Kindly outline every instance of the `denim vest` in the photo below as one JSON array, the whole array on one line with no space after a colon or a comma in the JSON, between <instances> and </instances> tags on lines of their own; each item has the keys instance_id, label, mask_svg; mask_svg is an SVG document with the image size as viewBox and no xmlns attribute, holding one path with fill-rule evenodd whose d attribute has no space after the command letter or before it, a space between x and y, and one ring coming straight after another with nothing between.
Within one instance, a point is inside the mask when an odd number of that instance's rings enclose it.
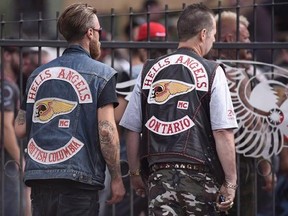
<instances>
[{"instance_id":1,"label":"denim vest","mask_svg":"<svg viewBox=\"0 0 288 216\"><path fill-rule=\"evenodd\" d=\"M28 79L26 91L26 107L27 125L28 143L26 151L26 166L25 170L24 181L44 179L68 179L94 186L102 189L105 176L105 161L101 153L99 141L97 112L98 104L98 99L106 83L115 75L116 71L104 64L94 60L90 56L81 46L76 45L72 45L65 50L62 56L36 69Z\"/></svg>"}]
</instances>

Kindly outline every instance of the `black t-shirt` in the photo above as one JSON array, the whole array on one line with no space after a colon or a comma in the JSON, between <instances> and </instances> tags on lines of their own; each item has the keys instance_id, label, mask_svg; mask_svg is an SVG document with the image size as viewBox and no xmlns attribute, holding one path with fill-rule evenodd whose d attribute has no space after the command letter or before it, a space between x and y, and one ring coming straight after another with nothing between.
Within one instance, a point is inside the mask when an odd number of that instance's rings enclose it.
<instances>
[{"instance_id":1,"label":"black t-shirt","mask_svg":"<svg viewBox=\"0 0 288 216\"><path fill-rule=\"evenodd\" d=\"M17 111L19 107L19 97L20 95L18 86L14 83L10 81L6 80L3 80L4 87L3 88L4 101L3 108L4 106L4 111L10 111L14 112L15 116L17 113ZM1 87L0 89L0 95L1 93Z\"/></svg>"},{"instance_id":2,"label":"black t-shirt","mask_svg":"<svg viewBox=\"0 0 288 216\"><path fill-rule=\"evenodd\" d=\"M116 89L117 75L114 75L107 83L106 85L102 91L99 97L98 102L98 108L105 106L105 105L113 103L114 107L117 107L119 103L118 102L116 91Z\"/></svg>"}]
</instances>

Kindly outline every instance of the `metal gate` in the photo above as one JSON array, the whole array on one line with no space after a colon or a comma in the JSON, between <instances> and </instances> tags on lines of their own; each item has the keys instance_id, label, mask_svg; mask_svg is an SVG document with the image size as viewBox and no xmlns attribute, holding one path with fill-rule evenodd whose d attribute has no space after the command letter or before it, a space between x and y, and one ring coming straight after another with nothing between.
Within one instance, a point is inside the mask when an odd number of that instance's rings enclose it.
<instances>
[{"instance_id":1,"label":"metal gate","mask_svg":"<svg viewBox=\"0 0 288 216\"><path fill-rule=\"evenodd\" d=\"M251 65L250 84L253 90L250 95L250 105L254 108L249 110L239 96L240 91L237 87L241 80L236 78L228 81L230 86L234 84L236 88L231 93L241 130L239 129L236 134L236 141L239 187L236 195L237 203L236 208L232 210L231 215L288 215L284 210L288 203L287 170L288 162L284 159L288 156L287 149L288 136L287 121L288 107L286 103L288 96L287 84L288 78L288 35L287 18L283 25L288 7L288 1L252 1L244 4L237 0L236 4L225 5L219 1L217 6L213 8L214 12L220 14L224 11L230 10L236 13L238 18L240 14L246 14L251 26L250 33L252 39L251 43L235 42L231 43L215 42L214 50L236 49L237 53L242 49L251 50L252 60L244 63ZM149 51L162 48L173 50L177 48L177 38L175 30L175 21L182 9L170 9L167 4L162 9L156 12L151 12L149 6L145 12L138 12L130 8L128 13L117 13L112 8L110 14L98 14L100 22L104 28L105 32L101 41L103 53L110 55L106 63L118 70L124 70L131 75L132 50L143 48ZM43 18L40 11L36 19L25 20L22 13L19 19L7 21L2 14L0 22L1 70L1 77L4 77L4 47L11 47L19 49L20 67L20 74L18 84L20 91L20 101L22 100L24 92L27 55L33 53L34 59L29 59L36 65L44 63L48 53L51 59L59 56L67 45L56 30L58 12L54 18ZM13 197L13 192L4 192L7 182L16 181L15 188L19 188L19 195L13 199L17 206L24 206L17 209L17 215L29 215L27 208L27 189L22 182L22 174L23 160L18 163L12 159L5 158L6 154L2 147L1 156L1 215L11 215L4 211L5 200ZM153 21L152 15L157 12L160 16L160 21L166 28L167 32L165 41L150 41L138 42L134 40L132 30L140 18L146 22ZM241 77L241 70L237 69L239 65L243 64L238 55L235 59L217 60L226 65L227 73L235 77ZM10 141L12 139L5 132L5 111L4 103L1 103L1 146L4 146L5 137ZM128 200L125 204L129 211L126 215L137 216L132 201L136 198L128 184ZM263 180L274 176L278 176L271 182L275 185L269 193L262 189ZM119 209L124 207L119 204L109 209L109 214L102 209L104 215L119 215ZM265 82L256 81L259 67L264 72ZM247 133L247 116L252 117L254 127ZM25 151L25 140L19 140L21 158ZM6 98L3 80L1 79L1 102ZM268 172L263 173L261 167L268 166ZM264 126L255 127L260 121ZM123 65L119 66L119 61L125 61ZM26 31L28 25L33 27ZM122 82L119 86L126 87ZM266 30L262 33L263 25ZM123 178L129 178L126 174ZM48 34L46 28L50 29ZM184 3L181 8L185 7Z\"/></svg>"}]
</instances>

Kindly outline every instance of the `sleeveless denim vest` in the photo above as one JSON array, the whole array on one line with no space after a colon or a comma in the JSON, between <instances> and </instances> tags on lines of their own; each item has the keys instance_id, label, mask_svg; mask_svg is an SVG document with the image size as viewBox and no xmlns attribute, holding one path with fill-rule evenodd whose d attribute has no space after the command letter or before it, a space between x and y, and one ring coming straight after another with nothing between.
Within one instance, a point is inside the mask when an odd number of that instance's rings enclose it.
<instances>
[{"instance_id":1,"label":"sleeveless denim vest","mask_svg":"<svg viewBox=\"0 0 288 216\"><path fill-rule=\"evenodd\" d=\"M32 73L27 82L26 97L27 97L26 104L28 143L26 151L26 167L24 181L36 179L69 179L102 188L105 177L105 162L100 149L98 130L97 109L97 102L100 94L106 84L116 72L111 68L97 61L93 60L87 52L80 46L74 45L67 48L64 52L62 56L45 65L41 66Z\"/></svg>"}]
</instances>

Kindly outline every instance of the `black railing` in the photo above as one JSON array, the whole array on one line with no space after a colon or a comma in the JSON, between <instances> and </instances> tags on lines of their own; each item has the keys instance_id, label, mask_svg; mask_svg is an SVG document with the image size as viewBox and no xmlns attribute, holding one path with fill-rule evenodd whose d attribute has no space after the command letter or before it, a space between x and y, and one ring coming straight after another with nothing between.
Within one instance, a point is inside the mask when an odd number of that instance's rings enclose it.
<instances>
[{"instance_id":1,"label":"black railing","mask_svg":"<svg viewBox=\"0 0 288 216\"><path fill-rule=\"evenodd\" d=\"M263 50L267 50L271 51L271 62L275 62L276 58L274 54L277 51L288 49L288 32L282 31L280 32L275 29L276 22L275 17L275 11L281 7L288 7L288 2L277 2L273 0L268 3L259 3L254 0L252 5L241 5L239 0L235 6L225 6L219 1L218 6L214 10L216 14L226 10L234 11L239 16L244 9L251 9L253 31L251 34L254 40L250 43L235 42L231 43L215 42L213 48L217 50L226 49L250 49L257 53ZM140 16L144 17L145 21L149 22L151 14L149 10L145 12L138 12L130 8L128 13L118 13L112 8L110 14L100 14L99 19L102 25L104 25L106 32L112 36L100 42L103 49L111 49L111 65L114 65L115 52L119 49L123 49L128 50L141 48L152 49L166 48L172 50L177 48L177 38L171 36L169 30L171 26L171 19L177 17L181 10L174 10L165 5L163 11L156 12L162 14L162 22L167 30L165 41L150 41L138 42L132 40L132 36L133 20ZM40 50L45 47L55 48L56 56L61 55L61 50L67 46L67 42L63 40L56 29L56 24L59 13L57 12L54 18L43 18L40 11L38 17L34 19L25 20L22 13L17 20L8 20L2 15L0 19L0 47L7 46L13 46L20 47L20 65L23 64L22 54L26 47L36 47ZM264 7L270 11L271 18L268 26L270 30L269 34L270 38L266 41L258 41L257 27L258 13L259 9ZM128 39L120 39L123 33L121 31L128 22L129 30ZM29 24L35 26L35 31L31 32L25 32L24 27ZM273 203L273 215L277 215L275 211L275 192L274 190L271 202ZM254 188L257 189L257 170L252 171L255 175ZM3 126L4 122L1 120L1 138L5 137ZM22 88L23 84L23 76L21 66L20 68L21 75L20 78L20 87ZM3 179L5 164L3 160L3 150L2 152L2 179ZM237 215L240 216L239 208L246 208L246 206L242 206L240 201L238 201L238 207ZM131 64L131 52L127 52L126 60ZM287 40L283 42L282 38L278 38L277 34L286 35ZM1 119L4 119L3 105L1 103ZM4 203L5 197L2 192L1 199L1 207ZM257 196L257 191L255 191L255 201L262 198ZM51 32L47 34L47 30L43 31L48 25ZM19 205L24 206L24 201L21 197ZM25 211L21 208L19 214L23 216ZM22 153L24 152L23 147L23 141L20 142ZM257 215L257 203L255 203L255 215ZM4 98L3 89L1 89L1 98ZM130 203L131 210L133 208L133 199ZM1 75L3 78L3 67L1 67ZM5 216L3 208L2 209L1 215ZM41 53L39 53L39 63L41 60ZM117 212L114 205L113 214ZM3 62L2 52L1 54L1 62ZM23 186L21 182L21 190L23 190ZM238 192L238 200L241 199ZM2 191L4 185L2 180ZM134 195L130 192L132 199ZM274 168L274 161L271 166ZM248 200L254 197L247 197ZM133 216L133 211L129 214ZM23 95L22 89L20 95ZM1 142L3 147L3 138ZM23 191L20 196L23 197ZM239 190L242 189L240 184ZM122 21L126 18L126 22ZM1 87L3 85L1 79ZM184 8L185 4L181 6Z\"/></svg>"}]
</instances>

